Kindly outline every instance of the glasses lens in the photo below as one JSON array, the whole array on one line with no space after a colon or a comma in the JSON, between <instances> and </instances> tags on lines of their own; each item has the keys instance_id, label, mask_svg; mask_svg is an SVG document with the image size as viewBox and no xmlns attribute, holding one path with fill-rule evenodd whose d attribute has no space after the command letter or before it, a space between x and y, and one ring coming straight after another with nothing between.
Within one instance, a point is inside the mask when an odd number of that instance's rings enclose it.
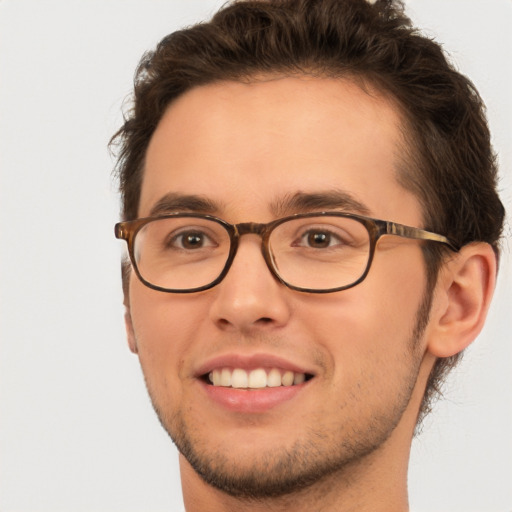
<instances>
[{"instance_id":1,"label":"glasses lens","mask_svg":"<svg viewBox=\"0 0 512 512\"><path fill-rule=\"evenodd\" d=\"M350 218L331 216L295 218L278 225L272 232L269 242L271 254L278 272L282 279L292 286L314 290L327 290L351 285L359 279L366 270L370 251L370 238L367 228L360 222Z\"/></svg>"},{"instance_id":2,"label":"glasses lens","mask_svg":"<svg viewBox=\"0 0 512 512\"><path fill-rule=\"evenodd\" d=\"M145 225L137 232L134 242L134 257L137 268L142 278L150 284L163 288L173 290L184 290L197 288L207 285L216 279L221 273L227 261L230 247L230 238L228 232L221 224L211 220L198 217L173 217L154 220Z\"/></svg>"}]
</instances>

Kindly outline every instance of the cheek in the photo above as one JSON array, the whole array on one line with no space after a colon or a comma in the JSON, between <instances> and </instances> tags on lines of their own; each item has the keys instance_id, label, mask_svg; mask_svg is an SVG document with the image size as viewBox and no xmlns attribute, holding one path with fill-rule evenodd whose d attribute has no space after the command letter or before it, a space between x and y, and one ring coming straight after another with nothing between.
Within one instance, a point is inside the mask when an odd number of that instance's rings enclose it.
<instances>
[{"instance_id":1,"label":"cheek","mask_svg":"<svg viewBox=\"0 0 512 512\"><path fill-rule=\"evenodd\" d=\"M304 296L299 307L303 312L301 316L302 329L307 332L309 337L324 347L325 353L330 354L332 367L336 378L341 380L378 379L386 386L386 380L389 376L397 373L397 367L406 372L410 369L416 345L412 337L416 321L417 312L423 300L425 277L421 256L415 251L405 251L406 257L386 257L376 258L368 276L362 283L351 289L323 296L309 297Z\"/></svg>"},{"instance_id":2,"label":"cheek","mask_svg":"<svg viewBox=\"0 0 512 512\"><path fill-rule=\"evenodd\" d=\"M167 294L149 289L137 281L132 280L130 287L130 309L140 362L148 385L177 387L177 382L183 375L183 366L187 350L193 342L200 327L200 319L205 317L195 297Z\"/></svg>"},{"instance_id":3,"label":"cheek","mask_svg":"<svg viewBox=\"0 0 512 512\"><path fill-rule=\"evenodd\" d=\"M303 308L304 313L303 320L308 329L315 330L324 339L334 342L338 339L358 345L362 348L366 345L377 345L383 348L391 349L397 345L403 344L403 339L411 335L415 324L416 314L423 298L423 288L421 284L414 286L378 287L366 286L363 282L359 287L351 290L341 291L339 296L326 297L327 301L316 298Z\"/></svg>"}]
</instances>

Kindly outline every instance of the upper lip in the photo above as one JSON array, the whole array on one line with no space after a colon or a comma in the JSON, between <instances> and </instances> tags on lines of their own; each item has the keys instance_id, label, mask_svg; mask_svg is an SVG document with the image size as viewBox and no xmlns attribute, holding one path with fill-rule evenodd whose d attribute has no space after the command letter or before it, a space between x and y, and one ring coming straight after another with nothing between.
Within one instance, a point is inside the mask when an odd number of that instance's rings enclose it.
<instances>
[{"instance_id":1,"label":"upper lip","mask_svg":"<svg viewBox=\"0 0 512 512\"><path fill-rule=\"evenodd\" d=\"M314 375L314 371L301 365L290 361L283 357L271 354L256 353L248 355L244 354L229 353L229 354L220 355L210 358L198 366L196 373L197 378L203 376L216 369L227 368L240 368L246 370L251 370L259 368L276 368L297 373L302 373L310 375Z\"/></svg>"}]
</instances>

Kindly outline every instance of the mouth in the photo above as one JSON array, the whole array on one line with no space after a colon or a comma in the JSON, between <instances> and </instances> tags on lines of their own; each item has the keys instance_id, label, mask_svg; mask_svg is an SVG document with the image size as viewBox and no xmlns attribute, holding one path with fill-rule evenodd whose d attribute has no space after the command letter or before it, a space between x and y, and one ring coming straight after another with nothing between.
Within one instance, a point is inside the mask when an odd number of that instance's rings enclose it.
<instances>
[{"instance_id":1,"label":"mouth","mask_svg":"<svg viewBox=\"0 0 512 512\"><path fill-rule=\"evenodd\" d=\"M251 354L230 353L220 355L206 361L198 367L196 377L209 403L216 404L226 411L238 414L262 414L270 411L277 407L287 407L287 403L295 403L299 396L303 396L309 386L309 381L316 379L317 375L313 368L309 368L295 361L272 354L255 353Z\"/></svg>"},{"instance_id":2,"label":"mouth","mask_svg":"<svg viewBox=\"0 0 512 512\"><path fill-rule=\"evenodd\" d=\"M253 390L268 388L288 387L300 385L312 379L314 375L275 367L269 368L260 367L249 370L241 368L225 367L220 368L216 368L201 377L203 381L212 386L238 389Z\"/></svg>"}]
</instances>

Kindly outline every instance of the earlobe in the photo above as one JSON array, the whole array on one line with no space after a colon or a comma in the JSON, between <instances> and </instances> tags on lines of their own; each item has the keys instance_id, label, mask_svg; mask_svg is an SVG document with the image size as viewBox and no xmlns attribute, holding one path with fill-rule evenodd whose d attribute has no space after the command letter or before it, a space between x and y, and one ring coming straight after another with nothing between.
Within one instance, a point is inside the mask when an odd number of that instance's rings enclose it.
<instances>
[{"instance_id":1,"label":"earlobe","mask_svg":"<svg viewBox=\"0 0 512 512\"><path fill-rule=\"evenodd\" d=\"M133 323L131 318L130 307L125 304L125 314L124 316L127 339L129 347L132 353L137 354L138 351L135 334L134 335Z\"/></svg>"},{"instance_id":2,"label":"earlobe","mask_svg":"<svg viewBox=\"0 0 512 512\"><path fill-rule=\"evenodd\" d=\"M131 315L131 312L129 296L129 284L131 268L129 262L123 260L122 269L122 274L123 296L124 296L123 303L125 310L124 318L125 322L125 327L127 338L128 344L131 352L137 355L138 351Z\"/></svg>"},{"instance_id":3,"label":"earlobe","mask_svg":"<svg viewBox=\"0 0 512 512\"><path fill-rule=\"evenodd\" d=\"M487 243L477 242L463 247L455 257L446 263L440 272L436 289L435 301L437 306L432 312L431 325L432 329L428 342L428 351L437 357L444 358L452 356L464 350L476 337L483 327L494 289L497 269L496 256L491 246Z\"/></svg>"}]
</instances>

